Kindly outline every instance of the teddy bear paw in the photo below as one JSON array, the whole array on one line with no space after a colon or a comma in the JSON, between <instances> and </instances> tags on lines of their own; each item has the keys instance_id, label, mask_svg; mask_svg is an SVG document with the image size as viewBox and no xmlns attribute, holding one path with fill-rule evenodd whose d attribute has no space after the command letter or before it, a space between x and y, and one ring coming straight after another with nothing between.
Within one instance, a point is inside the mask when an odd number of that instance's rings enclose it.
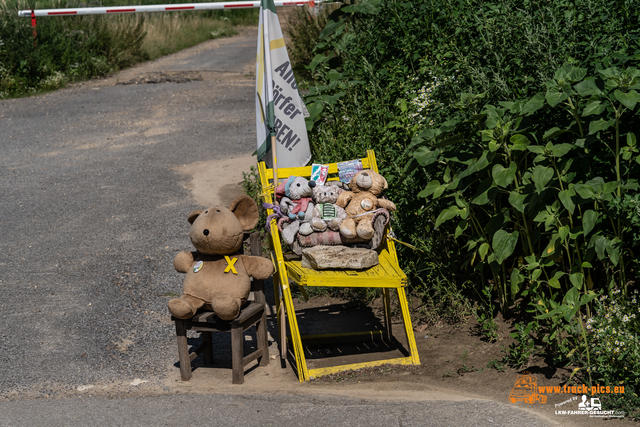
<instances>
[{"instance_id":1,"label":"teddy bear paw","mask_svg":"<svg viewBox=\"0 0 640 427\"><path fill-rule=\"evenodd\" d=\"M215 297L211 303L213 310L220 319L225 320L233 320L239 315L241 306L241 301L237 298L227 295L222 295Z\"/></svg>"},{"instance_id":2,"label":"teddy bear paw","mask_svg":"<svg viewBox=\"0 0 640 427\"><path fill-rule=\"evenodd\" d=\"M340 230L340 234L347 238L355 238L356 236L355 230L351 229L353 228L341 226L339 230Z\"/></svg>"},{"instance_id":3,"label":"teddy bear paw","mask_svg":"<svg viewBox=\"0 0 640 427\"><path fill-rule=\"evenodd\" d=\"M321 232L325 231L327 227L327 225L324 221L316 219L312 219L311 224L311 226L314 231Z\"/></svg>"},{"instance_id":4,"label":"teddy bear paw","mask_svg":"<svg viewBox=\"0 0 640 427\"><path fill-rule=\"evenodd\" d=\"M375 233L374 228L370 227L359 227L357 230L357 236L361 238L367 240L372 239Z\"/></svg>"},{"instance_id":5,"label":"teddy bear paw","mask_svg":"<svg viewBox=\"0 0 640 427\"><path fill-rule=\"evenodd\" d=\"M282 232L282 237L285 242L290 245L292 244L295 238L295 236L298 232L300 227L300 225L299 221L294 221L284 228Z\"/></svg>"},{"instance_id":6,"label":"teddy bear paw","mask_svg":"<svg viewBox=\"0 0 640 427\"><path fill-rule=\"evenodd\" d=\"M194 306L188 301L184 299L180 298L173 298L168 303L168 307L172 315L177 318L182 319L188 319L194 316L196 311Z\"/></svg>"},{"instance_id":7,"label":"teddy bear paw","mask_svg":"<svg viewBox=\"0 0 640 427\"><path fill-rule=\"evenodd\" d=\"M334 231L339 231L340 226L341 222L339 219L335 218L328 222L328 228L329 228Z\"/></svg>"},{"instance_id":8,"label":"teddy bear paw","mask_svg":"<svg viewBox=\"0 0 640 427\"><path fill-rule=\"evenodd\" d=\"M299 230L299 234L303 235L304 236L310 235L314 231L311 224L309 223L302 223Z\"/></svg>"}]
</instances>

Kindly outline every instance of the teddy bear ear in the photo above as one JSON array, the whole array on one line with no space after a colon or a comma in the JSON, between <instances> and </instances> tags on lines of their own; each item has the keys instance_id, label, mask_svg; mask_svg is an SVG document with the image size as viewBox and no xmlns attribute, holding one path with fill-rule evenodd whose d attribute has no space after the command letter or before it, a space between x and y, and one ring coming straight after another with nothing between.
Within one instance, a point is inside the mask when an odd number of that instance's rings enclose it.
<instances>
[{"instance_id":1,"label":"teddy bear ear","mask_svg":"<svg viewBox=\"0 0 640 427\"><path fill-rule=\"evenodd\" d=\"M188 217L188 222L192 225L195 220L203 211L204 210L200 209L198 210L195 210L190 213Z\"/></svg>"},{"instance_id":2,"label":"teddy bear ear","mask_svg":"<svg viewBox=\"0 0 640 427\"><path fill-rule=\"evenodd\" d=\"M231 204L229 209L232 211L239 221L244 230L247 231L252 230L258 224L259 218L259 211L256 203L250 196L243 195L235 199Z\"/></svg>"}]
</instances>

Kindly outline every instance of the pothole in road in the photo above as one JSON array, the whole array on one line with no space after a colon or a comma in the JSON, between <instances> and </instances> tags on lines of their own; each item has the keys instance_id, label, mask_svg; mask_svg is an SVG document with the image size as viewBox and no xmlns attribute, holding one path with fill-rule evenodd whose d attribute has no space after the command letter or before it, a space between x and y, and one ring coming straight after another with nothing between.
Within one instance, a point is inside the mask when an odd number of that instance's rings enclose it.
<instances>
[{"instance_id":1,"label":"pothole in road","mask_svg":"<svg viewBox=\"0 0 640 427\"><path fill-rule=\"evenodd\" d=\"M175 73L149 73L145 75L137 77L127 81L117 82L116 85L150 84L173 83L188 83L192 81L202 81L203 79L200 73L192 72L177 72Z\"/></svg>"}]
</instances>

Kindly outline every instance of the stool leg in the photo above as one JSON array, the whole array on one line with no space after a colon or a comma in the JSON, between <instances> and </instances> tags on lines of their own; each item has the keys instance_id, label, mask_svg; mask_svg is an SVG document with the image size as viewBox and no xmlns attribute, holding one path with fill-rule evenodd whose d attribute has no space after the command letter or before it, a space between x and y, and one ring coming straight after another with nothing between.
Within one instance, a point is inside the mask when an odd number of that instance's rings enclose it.
<instances>
[{"instance_id":1,"label":"stool leg","mask_svg":"<svg viewBox=\"0 0 640 427\"><path fill-rule=\"evenodd\" d=\"M213 356L213 345L212 332L202 331L201 335L203 346L203 361L205 365L213 365L214 361Z\"/></svg>"},{"instance_id":2,"label":"stool leg","mask_svg":"<svg viewBox=\"0 0 640 427\"><path fill-rule=\"evenodd\" d=\"M243 331L241 326L239 326L231 329L232 364L232 384L243 384L244 380L243 350Z\"/></svg>"},{"instance_id":3,"label":"stool leg","mask_svg":"<svg viewBox=\"0 0 640 427\"><path fill-rule=\"evenodd\" d=\"M175 320L177 338L181 379L183 381L189 381L191 378L191 363L189 355L186 333L184 322L180 320Z\"/></svg>"},{"instance_id":4,"label":"stool leg","mask_svg":"<svg viewBox=\"0 0 640 427\"><path fill-rule=\"evenodd\" d=\"M259 362L260 366L264 366L268 365L269 361L269 356L268 341L266 323L266 311L263 311L261 320L257 323L256 328L256 334L258 347L258 351L261 351L262 355Z\"/></svg>"}]
</instances>

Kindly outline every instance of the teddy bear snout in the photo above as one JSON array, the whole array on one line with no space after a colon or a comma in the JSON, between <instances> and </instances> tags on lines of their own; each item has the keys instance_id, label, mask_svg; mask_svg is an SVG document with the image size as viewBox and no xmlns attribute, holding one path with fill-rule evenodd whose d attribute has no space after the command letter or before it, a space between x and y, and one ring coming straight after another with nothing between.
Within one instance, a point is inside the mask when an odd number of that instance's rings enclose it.
<instances>
[{"instance_id":1,"label":"teddy bear snout","mask_svg":"<svg viewBox=\"0 0 640 427\"><path fill-rule=\"evenodd\" d=\"M367 190L372 187L373 183L373 179L365 172L364 172L362 173L361 173L357 176L356 181L357 186L364 190Z\"/></svg>"},{"instance_id":2,"label":"teddy bear snout","mask_svg":"<svg viewBox=\"0 0 640 427\"><path fill-rule=\"evenodd\" d=\"M315 181L311 180L310 182L309 180L309 187L314 188L316 185Z\"/></svg>"},{"instance_id":3,"label":"teddy bear snout","mask_svg":"<svg viewBox=\"0 0 640 427\"><path fill-rule=\"evenodd\" d=\"M203 232L204 235L207 236L208 236L210 232L209 231L208 229L204 229Z\"/></svg>"}]
</instances>

